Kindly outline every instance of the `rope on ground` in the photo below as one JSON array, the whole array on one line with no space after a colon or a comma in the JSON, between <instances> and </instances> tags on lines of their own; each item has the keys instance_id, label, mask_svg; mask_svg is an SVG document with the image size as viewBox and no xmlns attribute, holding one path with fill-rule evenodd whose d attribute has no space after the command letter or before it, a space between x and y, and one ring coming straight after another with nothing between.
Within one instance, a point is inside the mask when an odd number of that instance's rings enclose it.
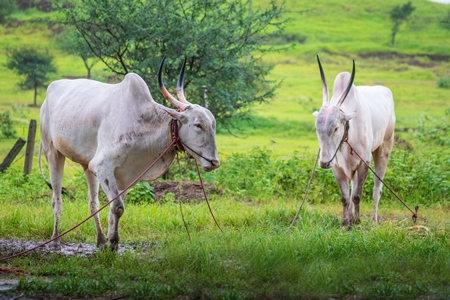
<instances>
[{"instance_id":1,"label":"rope on ground","mask_svg":"<svg viewBox=\"0 0 450 300\"><path fill-rule=\"evenodd\" d=\"M291 229L298 218L299 216L299 214L302 209L304 203L308 194L310 186L311 183L313 178L319 157L320 152L320 148L319 148L314 165L312 171L310 178L307 185L305 193L300 206L294 218L289 227L289 229Z\"/></svg>"}]
</instances>

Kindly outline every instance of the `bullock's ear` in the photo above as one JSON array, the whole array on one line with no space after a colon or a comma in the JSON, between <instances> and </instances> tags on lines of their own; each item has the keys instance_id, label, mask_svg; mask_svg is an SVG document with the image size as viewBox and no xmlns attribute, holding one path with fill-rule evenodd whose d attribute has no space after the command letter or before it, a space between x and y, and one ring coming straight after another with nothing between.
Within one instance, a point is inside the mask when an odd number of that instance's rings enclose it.
<instances>
[{"instance_id":1,"label":"bullock's ear","mask_svg":"<svg viewBox=\"0 0 450 300\"><path fill-rule=\"evenodd\" d=\"M356 112L354 112L350 113L343 114L344 116L344 120L347 121L348 121L356 116Z\"/></svg>"},{"instance_id":2,"label":"bullock's ear","mask_svg":"<svg viewBox=\"0 0 450 300\"><path fill-rule=\"evenodd\" d=\"M185 115L181 112L179 112L175 110L167 108L164 108L164 111L170 115L173 119L176 119L183 123L185 123L187 119Z\"/></svg>"},{"instance_id":3,"label":"bullock's ear","mask_svg":"<svg viewBox=\"0 0 450 300\"><path fill-rule=\"evenodd\" d=\"M320 112L316 111L315 112L314 111L312 115L317 118L317 117L319 113Z\"/></svg>"},{"instance_id":4,"label":"bullock's ear","mask_svg":"<svg viewBox=\"0 0 450 300\"><path fill-rule=\"evenodd\" d=\"M173 119L178 119L180 114L180 113L175 110L164 107L165 108L163 108L165 112L169 114Z\"/></svg>"}]
</instances>

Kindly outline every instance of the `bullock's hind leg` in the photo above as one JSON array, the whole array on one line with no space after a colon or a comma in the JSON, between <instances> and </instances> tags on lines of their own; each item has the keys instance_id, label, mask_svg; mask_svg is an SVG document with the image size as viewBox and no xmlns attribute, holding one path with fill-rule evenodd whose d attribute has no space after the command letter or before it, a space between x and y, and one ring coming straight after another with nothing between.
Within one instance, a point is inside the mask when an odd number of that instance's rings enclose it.
<instances>
[{"instance_id":1,"label":"bullock's hind leg","mask_svg":"<svg viewBox=\"0 0 450 300\"><path fill-rule=\"evenodd\" d=\"M368 169L366 165L362 162L361 163L357 169L352 180L352 201L354 205L355 209L355 214L354 223L359 224L360 222L360 203L362 195L363 188L368 174Z\"/></svg>"},{"instance_id":2,"label":"bullock's hind leg","mask_svg":"<svg viewBox=\"0 0 450 300\"><path fill-rule=\"evenodd\" d=\"M99 184L96 176L88 169L84 166L85 175L87 180L88 186L88 191L89 205L91 214L95 213L98 210L99 206L98 194L99 190ZM106 244L106 239L102 230L99 214L95 214L93 218L94 218L94 222L96 227L97 237L97 247L101 248L105 248Z\"/></svg>"},{"instance_id":3,"label":"bullock's hind leg","mask_svg":"<svg viewBox=\"0 0 450 300\"><path fill-rule=\"evenodd\" d=\"M50 180L52 187L52 191L53 195L52 200L52 206L54 214L54 225L53 230L52 239L56 238L59 234L59 227L60 219L62 211L62 181L65 161L65 157L58 151L55 148L47 149L44 148L44 152L48 162L50 174ZM59 249L60 247L60 239L58 238L53 241L53 247Z\"/></svg>"},{"instance_id":4,"label":"bullock's hind leg","mask_svg":"<svg viewBox=\"0 0 450 300\"><path fill-rule=\"evenodd\" d=\"M386 142L383 144L373 152L374 164L376 174L383 180L385 174L388 162L389 157L392 149L393 141L393 137L391 140ZM378 205L381 197L382 191L382 182L375 175L374 177L373 201L374 207L373 205L372 223L376 224L378 220Z\"/></svg>"}]
</instances>

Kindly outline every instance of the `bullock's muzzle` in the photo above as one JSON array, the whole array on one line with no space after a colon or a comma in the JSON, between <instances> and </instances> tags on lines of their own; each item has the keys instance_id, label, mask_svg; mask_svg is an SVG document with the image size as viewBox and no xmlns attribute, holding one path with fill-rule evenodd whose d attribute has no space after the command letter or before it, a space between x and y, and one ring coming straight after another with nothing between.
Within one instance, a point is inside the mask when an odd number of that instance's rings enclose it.
<instances>
[{"instance_id":1,"label":"bullock's muzzle","mask_svg":"<svg viewBox=\"0 0 450 300\"><path fill-rule=\"evenodd\" d=\"M321 161L319 165L320 165L321 168L325 169L329 169L332 165L332 161L325 162Z\"/></svg>"},{"instance_id":2,"label":"bullock's muzzle","mask_svg":"<svg viewBox=\"0 0 450 300\"><path fill-rule=\"evenodd\" d=\"M220 165L220 161L215 159L211 159L213 160L207 160L210 162L210 166L202 166L203 170L207 172L213 171L213 170L217 169Z\"/></svg>"}]
</instances>

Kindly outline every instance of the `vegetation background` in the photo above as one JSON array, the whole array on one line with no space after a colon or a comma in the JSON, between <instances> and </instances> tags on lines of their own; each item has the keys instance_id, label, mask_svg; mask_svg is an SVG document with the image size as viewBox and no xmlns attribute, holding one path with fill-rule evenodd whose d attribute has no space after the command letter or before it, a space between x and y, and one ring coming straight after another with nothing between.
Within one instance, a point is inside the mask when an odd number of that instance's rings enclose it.
<instances>
[{"instance_id":1,"label":"vegetation background","mask_svg":"<svg viewBox=\"0 0 450 300\"><path fill-rule=\"evenodd\" d=\"M204 203L185 203L182 208L193 239L188 241L177 202L171 193L159 201L129 201L121 225L121 241L136 248L120 255L100 252L88 257L68 257L36 253L9 261L1 267L25 270L31 275L19 277L18 291L31 295L49 294L82 297L122 296L132 298L242 299L337 298L383 299L390 298L417 299L421 298L448 299L450 276L449 196L450 190L450 104L450 54L449 5L425 1L411 1L415 9L409 20L401 26L394 46L389 45L391 28L389 12L395 5L402 5L405 1L310 1L288 0L285 17L292 19L284 34L269 42L276 45L293 44L291 50L267 55L264 62L276 64L270 79L284 81L273 103L255 106L253 121L237 123L243 131L233 136L218 128L217 145L222 164L216 172L204 175L206 181L223 190L222 195L212 195L212 205L224 234L215 228ZM350 70L352 58L356 61L356 85L383 84L393 91L397 118L396 131L397 140L385 179L410 206L420 205L418 224L412 224L409 214L385 188L380 205L380 226L370 225L372 175L366 184L362 206L363 222L348 232L339 228L341 206L337 187L329 170L317 170L307 202L294 228L288 229L302 198L318 149L312 112L321 106L321 85L316 60L316 54L320 55L330 85L336 74ZM86 72L81 59L55 49L55 27L39 21L58 16L33 8L14 13L7 23L0 28L0 112L10 112L16 138L0 138L0 155L4 158L19 135L26 138L29 119L39 119L39 108L29 106L33 99L32 91L24 92L16 88L19 78L6 69L6 48L33 45L54 53L57 71L51 79L84 77ZM51 236L53 223L49 192L43 184L35 163L32 174L26 178L22 177L23 154L0 177L0 238L46 240ZM62 226L65 230L87 216L86 187L80 167L67 161L64 184L74 188L72 195L64 200ZM89 222L67 236L65 241L94 244L94 226ZM183 174L181 179L174 167L170 178L178 180L198 180L190 162L183 160ZM93 79L107 81L110 74L99 62L92 70ZM267 4L263 0L252 0L254 9ZM45 98L45 91L41 91L39 103ZM106 227L106 213L102 212L102 218ZM0 249L3 257L9 250Z\"/></svg>"}]
</instances>

